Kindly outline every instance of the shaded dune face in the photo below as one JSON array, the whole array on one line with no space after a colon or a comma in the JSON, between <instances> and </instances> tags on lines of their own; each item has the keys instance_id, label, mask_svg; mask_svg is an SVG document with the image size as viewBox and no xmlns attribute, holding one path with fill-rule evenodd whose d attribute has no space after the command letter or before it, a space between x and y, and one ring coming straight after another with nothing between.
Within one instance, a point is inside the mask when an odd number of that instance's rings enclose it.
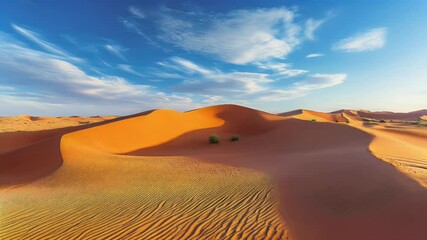
<instances>
[{"instance_id":1,"label":"shaded dune face","mask_svg":"<svg viewBox=\"0 0 427 240\"><path fill-rule=\"evenodd\" d=\"M362 117L377 119L392 120L399 120L416 121L423 117L425 115L427 115L427 110L423 109L425 110L421 110L412 112L404 113L384 112L377 112L361 111L357 111L357 114Z\"/></svg>"},{"instance_id":2,"label":"shaded dune face","mask_svg":"<svg viewBox=\"0 0 427 240\"><path fill-rule=\"evenodd\" d=\"M137 114L97 123L81 126L30 132L18 132L4 133L0 134L0 187L26 183L49 175L56 171L63 164L63 157L60 147L62 136L68 133L102 125L150 113L151 111L141 113Z\"/></svg>"},{"instance_id":3,"label":"shaded dune face","mask_svg":"<svg viewBox=\"0 0 427 240\"><path fill-rule=\"evenodd\" d=\"M303 109L298 109L300 110L296 110L288 112L278 114L279 116L290 117L298 119L313 120L323 122L346 122L346 119L342 112L330 113L325 113L312 111Z\"/></svg>"},{"instance_id":4,"label":"shaded dune face","mask_svg":"<svg viewBox=\"0 0 427 240\"><path fill-rule=\"evenodd\" d=\"M108 156L133 157L137 161L144 161L141 157L151 156L178 157L190 157L202 162L257 170L269 174L278 193L280 206L279 211L293 239L323 240L340 239L354 240L363 239L425 239L427 229L422 228L427 212L427 198L425 189L390 165L375 158L367 149L374 136L341 123L348 120L357 121L359 116L353 112L346 112L329 114L303 110L280 116L234 105L223 105L199 109L183 113L166 110L156 110L147 115L141 115L124 118L52 137L46 140L6 153L12 156L4 159L24 159L38 150L44 149L46 156L40 153L34 154L40 157L35 160L24 160L15 167L23 166L29 162L40 173L31 175L35 179L51 173L60 166L62 162L73 167L103 161L102 157L96 159L75 157L84 153L90 156ZM208 136L215 133L220 136L220 144L209 144ZM44 159L50 159L52 168L47 170L37 164ZM239 136L241 140L234 142L229 140L231 136ZM22 176L29 172L28 168L18 171ZM304 121L300 119L314 119L318 122ZM18 183L30 179L19 179ZM8 162L0 158L0 163ZM8 169L12 169L13 165L7 165ZM8 179L14 178L9 174Z\"/></svg>"},{"instance_id":5,"label":"shaded dune face","mask_svg":"<svg viewBox=\"0 0 427 240\"><path fill-rule=\"evenodd\" d=\"M426 216L419 212L427 213L426 191L414 181L399 172L391 166L373 157L367 149L373 137L361 131L341 124L316 123L291 119L281 119L262 113L224 109L215 116L224 120L224 125L215 128L196 130L182 135L163 144L130 152L129 155L145 155L191 156L204 161L249 168L268 172L273 178L280 195L281 212L293 236L298 239L405 239L410 235L410 239L423 239L427 235L427 231L421 227ZM212 132L221 135L220 144L209 144L206 139ZM232 135L240 135L239 142L231 142L227 139Z\"/></svg>"}]
</instances>

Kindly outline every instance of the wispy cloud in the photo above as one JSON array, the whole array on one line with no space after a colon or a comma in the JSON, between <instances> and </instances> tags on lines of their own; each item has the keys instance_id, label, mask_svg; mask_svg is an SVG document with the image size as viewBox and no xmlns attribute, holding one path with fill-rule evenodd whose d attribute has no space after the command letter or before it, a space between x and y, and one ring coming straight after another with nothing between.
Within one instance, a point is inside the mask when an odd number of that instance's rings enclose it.
<instances>
[{"instance_id":1,"label":"wispy cloud","mask_svg":"<svg viewBox=\"0 0 427 240\"><path fill-rule=\"evenodd\" d=\"M311 40L314 40L314 33L325 21L325 19L316 20L311 18L307 20L305 24L305 28L304 32L306 37Z\"/></svg>"},{"instance_id":2,"label":"wispy cloud","mask_svg":"<svg viewBox=\"0 0 427 240\"><path fill-rule=\"evenodd\" d=\"M318 53L314 53L306 55L306 58L316 58L324 56L324 54Z\"/></svg>"},{"instance_id":3,"label":"wispy cloud","mask_svg":"<svg viewBox=\"0 0 427 240\"><path fill-rule=\"evenodd\" d=\"M205 98L201 102L212 104L231 102L237 103L243 101L247 103L259 101L279 101L304 96L309 94L314 91L321 89L335 86L342 83L346 78L347 74L313 74L309 75L303 80L295 82L291 85L283 87L271 86L272 83L278 83L283 75L293 75L285 71L290 71L290 65L281 63L266 63L262 64L258 63L258 68L271 70L271 73L243 72L234 71L230 72L225 72L218 69L211 69L204 67L185 59L174 57L171 60L162 62L161 66L168 70L176 71L189 74L182 76L183 81L174 88L175 91ZM302 75L308 71L302 70L298 70L304 72L300 73L295 73L295 75ZM285 72L280 76L280 72Z\"/></svg>"},{"instance_id":4,"label":"wispy cloud","mask_svg":"<svg viewBox=\"0 0 427 240\"><path fill-rule=\"evenodd\" d=\"M339 84L343 83L346 78L347 78L347 74L339 73L341 74L312 74L306 79L302 81L296 82L287 88L271 90L268 94L264 94L266 95L260 97L259 100L264 101L278 101L290 99L307 95L316 90L332 87Z\"/></svg>"},{"instance_id":5,"label":"wispy cloud","mask_svg":"<svg viewBox=\"0 0 427 240\"><path fill-rule=\"evenodd\" d=\"M195 72L206 75L212 74L212 71L209 70L198 65L197 65L190 61L179 57L172 57L171 60L176 63L178 64L185 69L191 72Z\"/></svg>"},{"instance_id":6,"label":"wispy cloud","mask_svg":"<svg viewBox=\"0 0 427 240\"><path fill-rule=\"evenodd\" d=\"M159 44L146 34L144 32L141 28L140 24L132 19L123 17L121 17L120 19L119 17L119 22L129 31L137 34L147 41L147 43L153 46L157 47L161 47Z\"/></svg>"},{"instance_id":7,"label":"wispy cloud","mask_svg":"<svg viewBox=\"0 0 427 240\"><path fill-rule=\"evenodd\" d=\"M118 64L117 68L125 72L141 77L145 77L145 75L135 70L131 65L123 64Z\"/></svg>"},{"instance_id":8,"label":"wispy cloud","mask_svg":"<svg viewBox=\"0 0 427 240\"><path fill-rule=\"evenodd\" d=\"M175 91L183 93L189 93L201 95L218 95L219 92L223 97L238 96L242 96L260 91L267 88L263 85L274 80L269 79L269 75L264 73L242 72L235 71L229 72L224 72L217 69L209 69L207 68L185 59L177 57L172 57L169 61L161 62L160 65L166 68L188 74L183 77L184 81L175 87Z\"/></svg>"},{"instance_id":9,"label":"wispy cloud","mask_svg":"<svg viewBox=\"0 0 427 240\"><path fill-rule=\"evenodd\" d=\"M134 6L129 6L129 8L128 9L131 14L137 18L142 19L146 18L145 17L145 15L143 11L138 8Z\"/></svg>"},{"instance_id":10,"label":"wispy cloud","mask_svg":"<svg viewBox=\"0 0 427 240\"><path fill-rule=\"evenodd\" d=\"M166 107L174 106L181 109L186 109L193 104L190 98L173 94L168 94L158 90L154 86L143 84L132 84L122 77L110 75L96 76L90 75L74 64L59 58L55 55L35 50L25 46L15 39L0 32L0 71L3 77L0 80L0 85L9 86L8 91L2 91L0 95L2 99L12 99L18 104L30 103L47 104L61 104L66 107L77 103L87 106L91 105L95 106L92 110L96 111L96 106L101 106L105 105L116 106L115 110L120 112L120 105L133 108L133 112L143 108Z\"/></svg>"},{"instance_id":11,"label":"wispy cloud","mask_svg":"<svg viewBox=\"0 0 427 240\"><path fill-rule=\"evenodd\" d=\"M359 52L370 51L382 48L385 44L386 40L387 30L386 28L374 28L364 32L360 33L348 38L346 38L340 41L333 46L333 50L343 51L348 52Z\"/></svg>"},{"instance_id":12,"label":"wispy cloud","mask_svg":"<svg viewBox=\"0 0 427 240\"><path fill-rule=\"evenodd\" d=\"M127 60L124 54L128 49L125 48L119 45L113 44L108 44L104 45L104 47L107 51L111 53L117 57L125 61L127 61Z\"/></svg>"},{"instance_id":13,"label":"wispy cloud","mask_svg":"<svg viewBox=\"0 0 427 240\"><path fill-rule=\"evenodd\" d=\"M161 32L162 30L161 39L184 49L198 52L212 54L229 63L238 64L245 64L273 58L283 58L289 54L300 42L300 26L294 22L295 14L294 12L285 8L272 8L270 9L240 10L221 15L212 15L205 13L196 13L188 14L172 12L167 12L162 15L159 21Z\"/></svg>"},{"instance_id":14,"label":"wispy cloud","mask_svg":"<svg viewBox=\"0 0 427 240\"><path fill-rule=\"evenodd\" d=\"M325 17L321 19L316 19L310 18L306 20L305 25L304 33L307 39L312 40L316 39L315 38L314 34L317 29L327 21L333 17L334 15L335 14L331 11L329 11Z\"/></svg>"},{"instance_id":15,"label":"wispy cloud","mask_svg":"<svg viewBox=\"0 0 427 240\"><path fill-rule=\"evenodd\" d=\"M27 28L22 27L12 23L11 25L14 30L18 33L34 43L38 45L45 50L53 54L70 59L70 60L79 61L80 59L71 56L63 50L51 43L50 43L42 38L38 33Z\"/></svg>"},{"instance_id":16,"label":"wispy cloud","mask_svg":"<svg viewBox=\"0 0 427 240\"><path fill-rule=\"evenodd\" d=\"M263 62L261 63L257 63L255 64L259 67L258 68L270 70L274 72L274 74L282 76L291 77L295 77L304 74L308 72L307 70L300 69L296 69L292 68L291 64L281 63L267 62Z\"/></svg>"}]
</instances>

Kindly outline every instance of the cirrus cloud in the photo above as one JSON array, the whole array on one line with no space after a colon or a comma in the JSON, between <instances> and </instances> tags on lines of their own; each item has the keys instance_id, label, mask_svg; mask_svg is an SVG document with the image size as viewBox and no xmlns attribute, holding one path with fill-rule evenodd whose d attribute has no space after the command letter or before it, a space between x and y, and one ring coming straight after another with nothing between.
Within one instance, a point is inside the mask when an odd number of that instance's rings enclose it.
<instances>
[{"instance_id":1,"label":"cirrus cloud","mask_svg":"<svg viewBox=\"0 0 427 240\"><path fill-rule=\"evenodd\" d=\"M272 8L270 9L243 10L233 11L223 15L211 15L203 13L190 15L186 14L171 14L166 13L162 14L159 22L161 31L161 39L184 49L218 56L222 60L229 63L238 64L244 64L264 60L271 58L277 58L281 59L287 56L301 41L299 37L302 27L295 23L295 13L287 8ZM200 18L197 22L191 18Z\"/></svg>"},{"instance_id":2,"label":"cirrus cloud","mask_svg":"<svg viewBox=\"0 0 427 240\"><path fill-rule=\"evenodd\" d=\"M189 97L168 94L158 90L153 86L145 84L133 84L122 77L109 75L95 76L89 74L76 65L65 60L61 56L32 49L8 35L0 32L0 71L3 76L0 80L0 85L9 87L0 91L0 97L9 101L9 105L2 105L0 109L3 114L13 110L11 106L17 105L38 106L61 106L65 109L73 110L66 107L82 105L92 106L91 110L96 113L99 106L115 106L116 112L122 105L135 112L145 108L166 107L174 106L180 109L187 109L194 105ZM127 65L123 65L121 69L127 69Z\"/></svg>"},{"instance_id":3,"label":"cirrus cloud","mask_svg":"<svg viewBox=\"0 0 427 240\"><path fill-rule=\"evenodd\" d=\"M348 52L359 52L370 51L382 48L385 45L387 32L387 28L374 28L365 32L359 33L351 37L343 39L337 43L333 46L333 50Z\"/></svg>"}]
</instances>

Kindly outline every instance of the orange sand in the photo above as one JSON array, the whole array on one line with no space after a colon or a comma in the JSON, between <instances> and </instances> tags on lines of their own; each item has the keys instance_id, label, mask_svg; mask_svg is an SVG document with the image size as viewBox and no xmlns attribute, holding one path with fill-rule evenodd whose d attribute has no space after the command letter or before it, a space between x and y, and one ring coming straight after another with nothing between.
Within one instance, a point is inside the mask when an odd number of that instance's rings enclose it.
<instances>
[{"instance_id":1,"label":"orange sand","mask_svg":"<svg viewBox=\"0 0 427 240\"><path fill-rule=\"evenodd\" d=\"M423 228L427 211L427 192L422 186L424 173L412 174L388 159L411 158L411 167L425 164L427 134L424 128L400 123L365 124L358 112L346 110L329 114L300 110L278 116L234 105L222 105L182 113L166 110L131 116L60 133L41 132L21 139L4 147L0 156L0 195L0 239L62 238L147 239L393 239L426 239L427 229ZM209 144L206 139L212 132L220 135L220 144ZM237 134L241 140L231 143L228 138ZM46 166L56 167L45 170Z\"/></svg>"},{"instance_id":2,"label":"orange sand","mask_svg":"<svg viewBox=\"0 0 427 240\"><path fill-rule=\"evenodd\" d=\"M78 126L109 120L116 118L115 116L104 116L82 117L78 116L66 117L47 117L25 116L20 116L16 117L0 117L0 133L7 132L37 131L51 129L62 128L74 126Z\"/></svg>"}]
</instances>

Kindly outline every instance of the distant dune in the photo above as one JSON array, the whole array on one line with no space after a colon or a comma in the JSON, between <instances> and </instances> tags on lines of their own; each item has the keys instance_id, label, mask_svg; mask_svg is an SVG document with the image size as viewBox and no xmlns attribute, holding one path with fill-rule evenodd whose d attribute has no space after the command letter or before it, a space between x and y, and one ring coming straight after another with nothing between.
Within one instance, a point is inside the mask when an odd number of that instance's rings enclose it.
<instances>
[{"instance_id":1,"label":"distant dune","mask_svg":"<svg viewBox=\"0 0 427 240\"><path fill-rule=\"evenodd\" d=\"M357 111L357 114L362 117L377 119L392 120L398 120L415 121L419 120L421 117L427 115L427 110L423 108L423 110L416 111L405 113L384 112L377 112L361 111Z\"/></svg>"},{"instance_id":2,"label":"distant dune","mask_svg":"<svg viewBox=\"0 0 427 240\"><path fill-rule=\"evenodd\" d=\"M294 111L282 113L277 115L291 117L299 119L308 119L316 121L327 122L345 122L346 120L341 113L326 113L318 112L307 110L300 109Z\"/></svg>"},{"instance_id":3,"label":"distant dune","mask_svg":"<svg viewBox=\"0 0 427 240\"><path fill-rule=\"evenodd\" d=\"M0 133L5 132L28 131L36 131L52 129L83 125L102 121L117 118L114 116L104 116L82 117L78 116L66 117L43 117L31 116L25 115L27 116L7 117L0 117Z\"/></svg>"},{"instance_id":4,"label":"distant dune","mask_svg":"<svg viewBox=\"0 0 427 240\"><path fill-rule=\"evenodd\" d=\"M425 110L408 113L384 113L347 110L325 113L306 110L297 110L276 115L235 105L219 105L182 113L170 110L156 110L148 112L80 126L29 132L10 132L0 134L0 203L2 213L0 217L0 239L102 238L107 239L307 239L314 240L349 239L426 239L427 230L424 226L427 210L427 128L412 122L426 115ZM219 144L210 144L207 139L212 133L219 136ZM20 117L26 121L43 121L38 118ZM403 120L400 122L380 122L386 119ZM239 136L239 141L230 141L231 136ZM379 120L367 122L363 118Z\"/></svg>"}]
</instances>

